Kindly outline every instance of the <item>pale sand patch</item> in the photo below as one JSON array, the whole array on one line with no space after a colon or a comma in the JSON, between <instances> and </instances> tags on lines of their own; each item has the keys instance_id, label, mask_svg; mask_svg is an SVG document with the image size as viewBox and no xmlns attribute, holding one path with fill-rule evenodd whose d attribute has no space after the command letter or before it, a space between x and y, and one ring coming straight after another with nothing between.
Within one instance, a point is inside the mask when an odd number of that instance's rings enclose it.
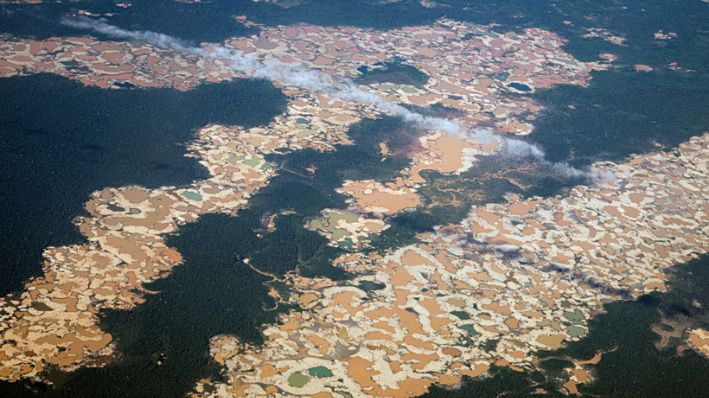
<instances>
[{"instance_id":1,"label":"pale sand patch","mask_svg":"<svg viewBox=\"0 0 709 398\"><path fill-rule=\"evenodd\" d=\"M690 343L690 346L700 353L709 358L709 331L702 329L694 329L689 332L688 339Z\"/></svg>"},{"instance_id":2,"label":"pale sand patch","mask_svg":"<svg viewBox=\"0 0 709 398\"><path fill-rule=\"evenodd\" d=\"M386 158L390 153L389 147L388 146L386 142L380 142L379 145L380 152L383 158Z\"/></svg>"},{"instance_id":3,"label":"pale sand patch","mask_svg":"<svg viewBox=\"0 0 709 398\"><path fill-rule=\"evenodd\" d=\"M552 349L557 349L561 347L565 336L560 334L545 334L537 337L536 341L543 345Z\"/></svg>"},{"instance_id":4,"label":"pale sand patch","mask_svg":"<svg viewBox=\"0 0 709 398\"><path fill-rule=\"evenodd\" d=\"M463 167L465 150L474 147L470 142L462 138L444 134L434 134L433 136L427 137L422 137L422 148L414 157L414 166L410 169L409 174L415 183L424 181L420 175L420 171L425 170L434 170L443 173L450 173L458 171Z\"/></svg>"},{"instance_id":5,"label":"pale sand patch","mask_svg":"<svg viewBox=\"0 0 709 398\"><path fill-rule=\"evenodd\" d=\"M414 208L421 204L420 199L412 189L403 187L399 188L392 184L386 186L378 182L370 180L362 181L347 181L339 191L350 196L353 207L372 213L385 214L394 214L406 209Z\"/></svg>"}]
</instances>

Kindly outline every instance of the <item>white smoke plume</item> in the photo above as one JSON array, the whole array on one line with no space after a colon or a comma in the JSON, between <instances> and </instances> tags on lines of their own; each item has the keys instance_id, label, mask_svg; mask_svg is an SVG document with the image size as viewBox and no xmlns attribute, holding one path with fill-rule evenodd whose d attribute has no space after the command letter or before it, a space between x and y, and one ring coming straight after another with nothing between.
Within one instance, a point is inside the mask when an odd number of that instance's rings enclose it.
<instances>
[{"instance_id":1,"label":"white smoke plume","mask_svg":"<svg viewBox=\"0 0 709 398\"><path fill-rule=\"evenodd\" d=\"M96 20L86 17L77 17L69 18L65 17L60 20L63 25L78 29L91 30L115 38L128 39L138 41L147 42L161 48L168 48L180 51L187 51L191 49L188 43L181 40L165 34L148 31L130 31L108 24L102 19Z\"/></svg>"},{"instance_id":2,"label":"white smoke plume","mask_svg":"<svg viewBox=\"0 0 709 398\"><path fill-rule=\"evenodd\" d=\"M154 46L196 56L207 59L226 61L233 70L258 78L266 79L312 91L325 93L334 97L344 100L372 106L381 111L400 118L425 130L432 130L455 134L466 133L469 137L484 143L499 143L503 156L522 157L530 157L551 168L561 175L572 178L583 178L593 181L610 178L601 175L593 167L583 171L565 163L553 163L546 160L544 152L537 146L515 138L505 137L494 133L489 129L476 129L465 131L457 122L442 118L422 115L367 91L358 88L352 81L345 79L335 79L330 75L295 64L284 63L274 58L261 59L253 54L247 54L242 51L213 44L197 47L177 38L165 34L148 31L131 31L109 24L103 19L98 20L85 17L62 18L61 24L75 28L89 30L114 38L145 42Z\"/></svg>"},{"instance_id":3,"label":"white smoke plume","mask_svg":"<svg viewBox=\"0 0 709 398\"><path fill-rule=\"evenodd\" d=\"M582 179L593 181L609 181L614 178L613 174L609 172L601 172L594 167L589 167L584 170L579 169L572 166L566 162L551 162L546 160L544 151L536 145L516 138L512 138L496 134L490 128L478 128L467 131L468 137L484 144L497 144L501 148L500 152L502 156L506 156L518 158L532 158L562 176L567 178Z\"/></svg>"},{"instance_id":4,"label":"white smoke plume","mask_svg":"<svg viewBox=\"0 0 709 398\"><path fill-rule=\"evenodd\" d=\"M155 46L205 58L227 61L232 69L258 78L262 78L312 91L325 93L341 99L373 106L382 111L401 118L407 122L428 130L438 130L453 134L460 132L460 125L445 119L423 115L386 100L376 95L360 89L351 81L344 79L335 80L330 75L309 69L297 64L288 64L272 58L260 59L255 55L217 45L198 47L191 46L184 41L164 34L148 31L130 31L108 24L103 19L96 20L85 17L62 18L62 24L79 29L91 30L113 38L126 39L145 42Z\"/></svg>"}]
</instances>

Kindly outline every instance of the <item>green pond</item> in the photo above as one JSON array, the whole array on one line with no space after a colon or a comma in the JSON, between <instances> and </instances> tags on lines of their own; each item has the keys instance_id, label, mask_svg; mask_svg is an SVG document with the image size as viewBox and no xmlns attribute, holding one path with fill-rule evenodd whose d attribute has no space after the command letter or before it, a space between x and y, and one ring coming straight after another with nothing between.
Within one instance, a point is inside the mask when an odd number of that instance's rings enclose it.
<instances>
[{"instance_id":1,"label":"green pond","mask_svg":"<svg viewBox=\"0 0 709 398\"><path fill-rule=\"evenodd\" d=\"M323 378L332 377L333 375L332 371L328 368L323 366L318 366L316 367L310 368L308 371L309 375L314 377Z\"/></svg>"},{"instance_id":2,"label":"green pond","mask_svg":"<svg viewBox=\"0 0 709 398\"><path fill-rule=\"evenodd\" d=\"M299 372L298 372L291 374L288 378L288 383L289 385L294 387L301 388L307 384L310 380L311 379L307 376Z\"/></svg>"}]
</instances>

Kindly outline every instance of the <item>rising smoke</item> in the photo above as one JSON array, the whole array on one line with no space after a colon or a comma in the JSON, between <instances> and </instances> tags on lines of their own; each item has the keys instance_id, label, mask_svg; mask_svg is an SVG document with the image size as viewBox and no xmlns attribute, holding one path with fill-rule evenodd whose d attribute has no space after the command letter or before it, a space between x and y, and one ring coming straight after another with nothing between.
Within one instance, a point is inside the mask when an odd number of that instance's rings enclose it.
<instances>
[{"instance_id":1,"label":"rising smoke","mask_svg":"<svg viewBox=\"0 0 709 398\"><path fill-rule=\"evenodd\" d=\"M551 162L546 160L546 156L544 151L536 145L524 141L516 138L505 137L495 133L489 128L477 128L466 131L466 135L470 138L478 142L485 144L496 144L501 148L500 153L501 156L520 158L531 158L560 175L567 178L578 179L584 179L592 181L602 180L607 181L614 179L613 173L608 172L602 172L594 167L589 167L584 170L579 169L572 166L566 162Z\"/></svg>"},{"instance_id":2,"label":"rising smoke","mask_svg":"<svg viewBox=\"0 0 709 398\"><path fill-rule=\"evenodd\" d=\"M321 92L345 100L373 106L382 111L401 118L426 130L437 130L455 134L461 130L459 125L446 119L421 115L402 106L385 100L377 95L361 90L351 81L344 79L335 80L330 75L309 69L297 64L288 64L272 58L260 59L253 54L247 54L239 50L213 45L202 47L194 47L182 40L160 33L148 31L130 31L109 24L102 20L96 20L85 17L62 18L62 24L75 28L91 30L113 38L126 39L145 42L155 46L197 56L203 58L225 60L230 68L257 78L262 78L316 92Z\"/></svg>"},{"instance_id":3,"label":"rising smoke","mask_svg":"<svg viewBox=\"0 0 709 398\"><path fill-rule=\"evenodd\" d=\"M266 79L312 91L324 93L340 99L374 107L383 112L397 117L422 129L440 131L452 134L464 134L483 143L498 143L502 149L500 153L504 156L533 158L562 175L571 178L585 178L593 181L608 178L593 168L579 170L566 163L553 163L546 160L544 152L537 146L518 139L506 137L494 133L489 129L475 129L466 131L456 122L442 118L422 115L374 94L358 88L350 79L335 79L330 75L295 64L284 63L276 59L270 58L261 59L254 54L248 54L239 50L211 44L203 47L193 46L182 40L165 34L148 31L130 31L109 24L103 19L97 20L86 17L62 18L61 23L72 28L90 30L114 38L145 42L154 46L204 58L227 62L229 67L236 71L258 78Z\"/></svg>"}]
</instances>

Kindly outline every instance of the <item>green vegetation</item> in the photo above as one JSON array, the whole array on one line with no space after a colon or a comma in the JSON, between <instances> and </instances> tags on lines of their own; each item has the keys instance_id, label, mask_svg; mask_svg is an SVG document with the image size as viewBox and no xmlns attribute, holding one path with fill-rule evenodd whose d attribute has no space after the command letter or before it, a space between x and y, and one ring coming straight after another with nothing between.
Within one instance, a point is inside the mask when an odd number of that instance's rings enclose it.
<instances>
[{"instance_id":1,"label":"green vegetation","mask_svg":"<svg viewBox=\"0 0 709 398\"><path fill-rule=\"evenodd\" d=\"M170 89L148 89L108 90L92 87L55 75L41 74L31 76L0 79L0 127L1 135L0 156L3 160L3 170L0 174L0 227L2 278L0 294L19 289L26 279L41 273L41 253L48 246L61 246L85 241L70 220L84 212L84 204L94 190L135 184L148 187L185 185L196 179L206 178L206 171L195 159L185 157L185 144L194 138L194 130L211 123L220 123L250 127L266 123L285 109L285 96L268 81L239 79L217 84L205 84L186 92Z\"/></svg>"},{"instance_id":2,"label":"green vegetation","mask_svg":"<svg viewBox=\"0 0 709 398\"><path fill-rule=\"evenodd\" d=\"M391 227L372 239L372 245L379 250L383 250L415 242L415 235L420 232L432 231L434 226L459 222L469 213L471 206L503 201L506 194L517 193L523 196L546 196L561 193L563 189L584 182L579 179L570 179L560 175L552 169L526 160L493 155L483 158L471 169L459 175L448 175L433 171L425 171L420 174L428 181L419 190L423 204L412 211L404 212L393 217L389 221Z\"/></svg>"},{"instance_id":3,"label":"green vegetation","mask_svg":"<svg viewBox=\"0 0 709 398\"><path fill-rule=\"evenodd\" d=\"M599 351L603 351L601 361L596 365L592 365L595 380L589 385L580 385L580 391L584 396L665 397L699 397L709 390L709 360L689 349L678 355L677 346L683 342L675 339L664 349L656 348L655 343L660 337L650 329L663 318L678 319L695 327L709 328L709 292L706 288L709 283L709 255L680 266L675 271L667 293L654 293L633 301L620 301L607 304L604 313L590 320L588 335L560 350L540 352L542 371L520 373L504 368L492 368L490 378L467 380L459 390L448 390L435 386L424 398L448 397L497 397L502 392L511 397L526 397L537 388L543 388L550 392L550 396L565 396L559 391L565 379L565 369L573 367L572 359L588 360Z\"/></svg>"},{"instance_id":4,"label":"green vegetation","mask_svg":"<svg viewBox=\"0 0 709 398\"><path fill-rule=\"evenodd\" d=\"M516 372L508 368L503 368L493 367L489 372L492 377L471 380L467 377L459 389L454 389L436 386L433 386L428 393L420 397L423 398L469 398L473 397L490 398L495 398L500 396L518 398L534 396L532 394L536 388L529 374ZM543 380L543 376L540 374L535 375L537 379ZM552 392L551 396L562 396ZM546 397L550 395L543 395Z\"/></svg>"},{"instance_id":5,"label":"green vegetation","mask_svg":"<svg viewBox=\"0 0 709 398\"><path fill-rule=\"evenodd\" d=\"M595 73L589 88L562 86L529 94L546 107L529 140L541 143L551 160L567 160L578 166L600 159L620 160L634 152L654 150L656 143L670 147L708 129L709 20L704 2L675 0L528 2L508 0L485 1L439 0L445 8L425 9L416 1L393 2L313 0L287 10L262 2L213 1L189 4L158 0L137 2L124 11L112 2L53 3L40 6L6 5L0 9L0 25L5 33L38 37L85 34L60 25L58 16L75 12L79 6L97 14L113 13L110 22L126 28L158 31L198 42L220 42L230 36L252 32L233 21L233 15L243 15L267 25L299 22L384 28L431 23L442 16L484 24L495 22L497 32L542 26L569 40L564 49L585 60L595 60L601 51L620 55L617 69ZM327 155L308 150L270 160L298 172L315 162L319 171L311 180L281 173L237 218L213 215L184 228L169 241L184 254L186 263L170 276L147 287L161 292L131 312L114 311L102 314L105 329L116 335L123 358L118 364L57 376L58 390L28 383L31 389L53 396L181 396L199 377L219 373L205 356L207 339L217 333L233 333L246 341L259 342L262 324L274 321L276 313L262 310L273 305L264 288L265 278L244 268L240 260L249 255L259 267L279 275L298 266L304 274L346 279L347 275L332 268L329 261L342 251L328 247L320 236L301 227L325 207L344 208L343 198L332 191L345 178L389 179L409 162L402 156L413 135L393 120L363 122L351 130L358 144ZM42 248L83 240L68 220L80 213L88 193L101 187L134 184L150 186L184 184L205 174L178 144L189 140L194 129L211 122L248 125L265 123L282 110L285 98L268 83L258 81L239 81L203 86L184 94L173 90L97 90L52 75L0 80L0 124L3 128L5 171L0 213L3 217L3 291L17 289L25 278L38 273ZM700 325L707 326L707 258L680 268L669 293L606 305L607 313L592 320L588 336L549 356L591 357L596 350L618 347L597 365L597 381L581 391L606 396L702 396L709 388L707 360L690 351L678 357L673 348L657 351L649 327L663 316L687 316ZM422 207L394 218L390 229L377 239L379 250L412 242L416 233L462 219L470 205L499 200L505 192L550 194L570 183L547 172L511 167L492 157L481 164L482 170L514 170L506 176L469 173L458 178L431 174ZM493 367L490 378L467 382L460 391L433 388L428 397L529 396L538 386L555 392L556 380L538 372L524 374ZM278 218L278 231L259 240L252 232L259 227L260 214L295 208L297 215ZM616 46L598 39L582 39L585 27L605 27L628 38L629 46ZM19 397L31 394L23 383L0 383L2 396ZM369 79L411 79L410 71L395 71L370 75ZM386 139L395 156L380 163L376 143ZM660 29L679 33L671 42L657 43L652 35ZM634 63L651 64L657 71L641 75L631 70ZM549 359L544 367L562 369L569 361ZM674 61L693 72L671 71L665 66ZM510 175L522 185L509 182Z\"/></svg>"},{"instance_id":6,"label":"green vegetation","mask_svg":"<svg viewBox=\"0 0 709 398\"><path fill-rule=\"evenodd\" d=\"M281 172L272 178L268 186L252 196L248 207L239 211L237 217L222 215L205 215L196 222L182 226L179 233L168 237L167 245L176 248L184 257L184 265L177 267L165 278L146 285L147 289L160 292L146 297L146 302L129 311L107 311L102 314L102 328L114 336L123 359L103 368L84 368L72 373L56 372L53 376L60 388L48 390L47 396L129 396L174 397L184 395L199 378L219 376L219 368L207 355L209 338L219 334L234 334L242 341L257 344L262 341L261 329L264 324L274 322L278 313L292 309L282 306L271 311L275 304L268 294L267 278L241 263L246 257L262 271L279 276L296 269L303 275L345 279L349 277L347 273L332 266L332 260L345 251L330 246L320 234L305 228L306 220L320 215L324 208L345 208L344 197L334 192L346 178L387 180L397 174L410 163L401 150L382 163L377 144L385 137L390 139L392 149L406 147L417 135L395 118L378 120L366 120L352 127L349 133L356 145L339 146L335 152L307 150L269 157L270 162L297 173ZM279 213L290 209L294 214L278 215L274 232L263 231L262 215ZM13 391L18 384L0 383L0 391ZM284 286L274 282L274 286L283 296L289 293ZM305 169L313 164L318 171L307 178ZM136 380L128 385L120 380Z\"/></svg>"},{"instance_id":7,"label":"green vegetation","mask_svg":"<svg viewBox=\"0 0 709 398\"><path fill-rule=\"evenodd\" d=\"M709 125L709 114L705 111L709 106L709 99L705 94L709 85L709 75L702 73L676 73L670 72L638 73L627 70L616 70L611 72L595 73L590 86L586 88L581 87L563 86L538 92L534 95L547 109L535 123L535 131L527 138L542 146L550 161L567 161L576 166L585 165L600 159L619 161L631 154L657 150L659 145L668 149L706 130Z\"/></svg>"},{"instance_id":8,"label":"green vegetation","mask_svg":"<svg viewBox=\"0 0 709 398\"><path fill-rule=\"evenodd\" d=\"M588 359L600 350L605 352L600 363L595 366L596 382L580 389L584 394L606 396L641 396L645 397L700 396L709 390L709 361L692 350L687 350L680 356L676 348L680 341L673 340L667 348L659 350L654 346L659 337L650 328L662 318L681 319L700 327L709 328L709 293L706 288L709 283L709 255L676 268L667 294L652 294L635 301L614 302L605 306L606 313L591 320L589 324L590 333L582 339L554 352L543 353L541 357L559 357L568 356L573 358Z\"/></svg>"},{"instance_id":9,"label":"green vegetation","mask_svg":"<svg viewBox=\"0 0 709 398\"><path fill-rule=\"evenodd\" d=\"M31 307L39 311L52 311L53 309L51 307L44 303L42 302L34 301L31 303Z\"/></svg>"},{"instance_id":10,"label":"green vegetation","mask_svg":"<svg viewBox=\"0 0 709 398\"><path fill-rule=\"evenodd\" d=\"M365 291L371 291L384 289L386 286L385 284L381 283L365 280L360 282L359 287L361 289Z\"/></svg>"}]
</instances>

